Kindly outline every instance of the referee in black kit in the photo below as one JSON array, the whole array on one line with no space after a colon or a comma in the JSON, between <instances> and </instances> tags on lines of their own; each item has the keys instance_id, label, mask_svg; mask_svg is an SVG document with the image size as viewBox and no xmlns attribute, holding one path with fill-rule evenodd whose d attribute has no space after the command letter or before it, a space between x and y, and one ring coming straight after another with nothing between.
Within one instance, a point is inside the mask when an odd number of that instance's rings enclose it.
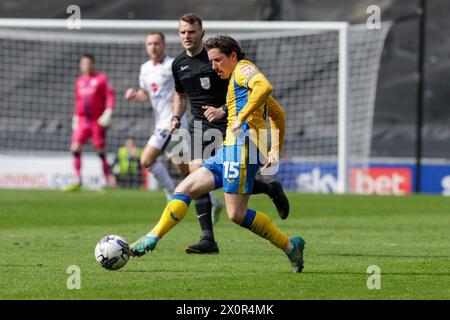
<instances>
[{"instance_id":1,"label":"referee in black kit","mask_svg":"<svg viewBox=\"0 0 450 320\"><path fill-rule=\"evenodd\" d=\"M189 126L189 130L191 138L191 155L189 167L190 173L200 168L203 161L203 153L208 144L215 143L215 149L219 149L221 141L210 141L203 138L203 133L209 129L219 129L224 139L227 125L227 108L225 104L228 84L228 80L222 80L212 68L202 41L205 33L202 25L202 21L197 15L189 13L179 17L179 36L183 46L186 50L176 57L172 65L172 69L176 92L174 99L171 127L172 132L180 127L180 120L186 110L188 98L191 106L192 120ZM199 242L188 246L185 250L188 253L218 253L219 249L214 237L212 218L212 203L210 194L207 193L196 199L195 205L200 225L202 230L202 234ZM255 180L252 194L266 193L272 199L281 218L286 219L289 213L289 202L285 195L280 182L273 180L268 183L263 182L259 180ZM217 216L223 203L216 203L220 200L214 198ZM202 123L194 131L196 124ZM208 153L207 157L212 156Z\"/></svg>"}]
</instances>

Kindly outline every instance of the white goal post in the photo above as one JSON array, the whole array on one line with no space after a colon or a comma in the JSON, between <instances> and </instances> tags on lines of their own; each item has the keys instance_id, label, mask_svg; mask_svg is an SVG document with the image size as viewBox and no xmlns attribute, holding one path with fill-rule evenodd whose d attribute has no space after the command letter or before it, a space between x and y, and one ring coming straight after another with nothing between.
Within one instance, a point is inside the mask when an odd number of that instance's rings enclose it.
<instances>
[{"instance_id":1,"label":"white goal post","mask_svg":"<svg viewBox=\"0 0 450 320\"><path fill-rule=\"evenodd\" d=\"M383 44L389 28L389 24L384 24L382 30L368 30L363 26L352 26L346 22L318 22L204 21L204 28L207 32L206 38L215 33L237 34L239 39L249 39L254 42L249 44L254 55L260 57L275 54L284 41L273 44L273 48L265 49L258 44L263 39L278 39L277 34L286 38L286 42L290 44L292 52L285 55L286 65L291 58L295 65L290 71L285 65L276 66L274 59L261 66L262 70L273 68L268 77L270 81L274 77L284 82L283 78L293 78L292 82L300 83L295 97L307 96L308 109L302 110L304 100L284 99L291 104L287 132L292 150L289 154L290 159L313 159L323 155L327 159L331 157L336 159L336 184L333 192L344 193L350 191L350 174L348 170L352 156L360 166L367 162L370 155L370 139L378 70ZM13 43L7 48L0 47L0 54L10 54L9 60L0 60L0 64L14 59L16 40L34 38L43 41L59 41L66 38L78 45L83 45L83 38L86 37L87 48L92 48L95 37L102 38L102 34L117 35L117 41L138 41L136 37L150 31L158 30L172 34L172 42L176 40L178 21L174 20L135 21L115 20L97 20L81 19L81 30L68 30L68 21L64 19L0 19L0 41L7 39ZM319 116L330 117L333 112L337 115L336 123L326 120L331 129L336 126L336 146L325 147L333 151L320 151L319 141L316 146L308 136L309 131L324 135L319 124L305 133L297 127L303 125L308 128L308 123L298 123L305 113L310 117ZM332 71L319 68L309 71L301 67L302 63L310 65L315 64L314 55L323 56ZM309 73L320 73L327 80L324 84L313 76L303 78L293 77L291 73ZM367 70L358 67L357 72L352 73L351 68L354 62L352 59L358 59L358 66L368 63ZM7 101L8 92L0 92L0 102L13 104L16 100ZM326 104L328 109L335 108L329 115L318 108L321 103ZM2 133L0 129L0 149L13 150L11 145L2 145ZM319 34L333 32L335 38L319 38ZM365 100L361 101L351 96L357 89ZM362 118L359 130L366 130L356 132L352 126ZM359 32L358 39L352 50L352 37ZM356 87L360 81L368 81L365 87L360 89ZM294 95L292 86L283 90L289 91L290 97ZM299 58L302 49L310 53ZM291 35L296 35L300 40L287 39ZM0 65L0 72L8 71L6 67ZM313 152L309 154L307 145L311 145ZM275 83L274 95L277 99L277 87ZM318 191L306 188L299 191ZM371 38L367 38L371 31L375 35ZM351 87L349 80L355 83L355 87ZM11 114L2 121L9 121ZM9 139L7 131L3 139ZM304 42L300 37L309 37ZM351 109L352 103L359 106ZM324 98L335 94L335 98ZM349 143L357 147L350 148ZM0 124L2 117L0 108ZM357 111L358 117L353 116ZM281 104L284 108L283 98ZM352 137L348 138L351 131Z\"/></svg>"}]
</instances>

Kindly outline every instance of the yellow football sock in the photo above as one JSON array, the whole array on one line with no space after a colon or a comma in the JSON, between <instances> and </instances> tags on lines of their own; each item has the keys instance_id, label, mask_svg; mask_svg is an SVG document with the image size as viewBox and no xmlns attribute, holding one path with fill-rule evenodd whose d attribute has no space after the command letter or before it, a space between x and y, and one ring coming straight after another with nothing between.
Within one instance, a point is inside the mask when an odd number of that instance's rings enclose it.
<instances>
[{"instance_id":1,"label":"yellow football sock","mask_svg":"<svg viewBox=\"0 0 450 320\"><path fill-rule=\"evenodd\" d=\"M188 211L189 205L191 199L186 195L179 193L175 193L172 198L165 208L161 217L157 225L151 230L149 234L154 234L161 238L173 227L180 221L184 218Z\"/></svg>"},{"instance_id":2,"label":"yellow football sock","mask_svg":"<svg viewBox=\"0 0 450 320\"><path fill-rule=\"evenodd\" d=\"M248 209L245 216L241 226L246 228L250 230L260 236L270 241L274 245L279 248L285 251L289 244L289 239L270 219L267 215L261 212Z\"/></svg>"}]
</instances>

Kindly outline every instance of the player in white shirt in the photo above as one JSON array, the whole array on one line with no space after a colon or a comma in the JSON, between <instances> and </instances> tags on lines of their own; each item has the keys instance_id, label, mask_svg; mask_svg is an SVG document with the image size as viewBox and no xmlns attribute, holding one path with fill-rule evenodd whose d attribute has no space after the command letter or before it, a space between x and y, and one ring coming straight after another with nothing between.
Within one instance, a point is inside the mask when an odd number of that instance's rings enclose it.
<instances>
[{"instance_id":1,"label":"player in white shirt","mask_svg":"<svg viewBox=\"0 0 450 320\"><path fill-rule=\"evenodd\" d=\"M150 101L154 109L155 121L155 128L153 133L144 149L141 158L141 165L146 168L152 173L164 190L169 200L173 194L175 187L167 169L164 165L156 160L161 154L165 153L168 158L173 158L172 151L177 144L184 142L172 141L171 138L170 124L173 115L172 110L173 98L175 94L174 80L172 74L172 62L174 59L165 54L165 38L163 33L159 32L152 32L147 35L145 43L146 49L150 60L145 63L141 66L139 79L140 87L138 90L129 87L125 94L125 100L144 103ZM189 169L187 164L182 164L172 161L177 171L184 176L189 174Z\"/></svg>"}]
</instances>

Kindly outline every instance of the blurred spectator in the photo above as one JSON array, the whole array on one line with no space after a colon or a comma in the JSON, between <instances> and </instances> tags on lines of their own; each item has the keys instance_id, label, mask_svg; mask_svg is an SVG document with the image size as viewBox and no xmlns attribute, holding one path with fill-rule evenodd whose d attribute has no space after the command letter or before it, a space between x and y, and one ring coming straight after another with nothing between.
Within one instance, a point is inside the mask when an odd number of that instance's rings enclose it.
<instances>
[{"instance_id":1,"label":"blurred spectator","mask_svg":"<svg viewBox=\"0 0 450 320\"><path fill-rule=\"evenodd\" d=\"M116 157L113 164L113 172L116 179L116 186L123 188L138 188L143 187L145 179L145 173L142 169L140 163L140 159L142 152L142 148L138 148L134 140L130 138L125 140L124 145L117 150Z\"/></svg>"}]
</instances>

